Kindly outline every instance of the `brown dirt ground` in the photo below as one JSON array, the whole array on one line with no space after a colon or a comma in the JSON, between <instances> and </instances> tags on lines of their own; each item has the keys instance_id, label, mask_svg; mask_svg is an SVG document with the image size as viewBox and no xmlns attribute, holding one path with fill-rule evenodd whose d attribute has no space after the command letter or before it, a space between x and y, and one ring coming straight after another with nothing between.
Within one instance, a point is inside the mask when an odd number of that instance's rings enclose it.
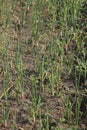
<instances>
[{"instance_id":1,"label":"brown dirt ground","mask_svg":"<svg viewBox=\"0 0 87 130\"><path fill-rule=\"evenodd\" d=\"M22 10L23 12L23 8L18 1L17 3L16 1L16 11L15 9L14 13L12 9L10 9L11 13L11 22L10 26L7 27L6 28L4 23L2 23L0 32L1 30L3 37L7 37L11 38L12 42L7 51L10 58L9 57L9 62L10 70L9 68L10 78L9 89L10 89L8 102L9 106L9 118L7 126L5 127L2 121L2 106L4 106L5 102L3 92L3 71L2 67L4 64L4 60L2 56L0 62L0 94L2 97L0 100L0 130L12 130L13 124L14 115L16 115L16 119L17 127L18 130L38 130L38 118L39 120L38 116L35 122L34 122L32 118L31 111L32 102L31 99L31 85L29 82L29 77L33 74L37 73L36 70L36 59L38 59L38 55L36 55L37 52L38 54L38 50L44 50L43 44L42 42L40 46L33 45L32 37L31 32L31 27L29 24L29 18L31 15L33 7L33 5L31 5L27 13L25 20L24 28L21 27L20 22L20 17ZM68 123L64 121L62 121L64 118L64 100L66 97L68 91L74 91L74 86L72 82L73 81L63 79L65 88L62 89L63 86L59 85L56 85L55 88L58 94L56 97L56 95L52 96L49 88L48 88L43 92L45 93L41 93L42 100L41 109L41 116L44 123L46 107L47 104L48 106L49 113L50 123L49 121L50 126L50 130L51 130L53 126L58 126L64 129L68 127ZM15 67L14 62L15 64L15 58L17 46L18 42L22 42L23 53L22 58L23 65L24 69L24 80L25 84L23 96L22 98L18 93L16 96L16 91L17 91L14 84L15 80ZM80 123L81 130L84 129L84 128L87 122L85 121L84 121ZM48 41L51 34L44 36L43 40ZM26 37L27 39L29 48L26 47ZM45 31L44 33L43 29L41 33L45 34ZM18 31L16 31L16 27L18 27ZM4 22L5 21L5 17L3 17ZM35 49L36 49L36 53L35 53ZM42 52L45 53L45 51ZM10 87L11 85L11 89Z\"/></svg>"}]
</instances>

